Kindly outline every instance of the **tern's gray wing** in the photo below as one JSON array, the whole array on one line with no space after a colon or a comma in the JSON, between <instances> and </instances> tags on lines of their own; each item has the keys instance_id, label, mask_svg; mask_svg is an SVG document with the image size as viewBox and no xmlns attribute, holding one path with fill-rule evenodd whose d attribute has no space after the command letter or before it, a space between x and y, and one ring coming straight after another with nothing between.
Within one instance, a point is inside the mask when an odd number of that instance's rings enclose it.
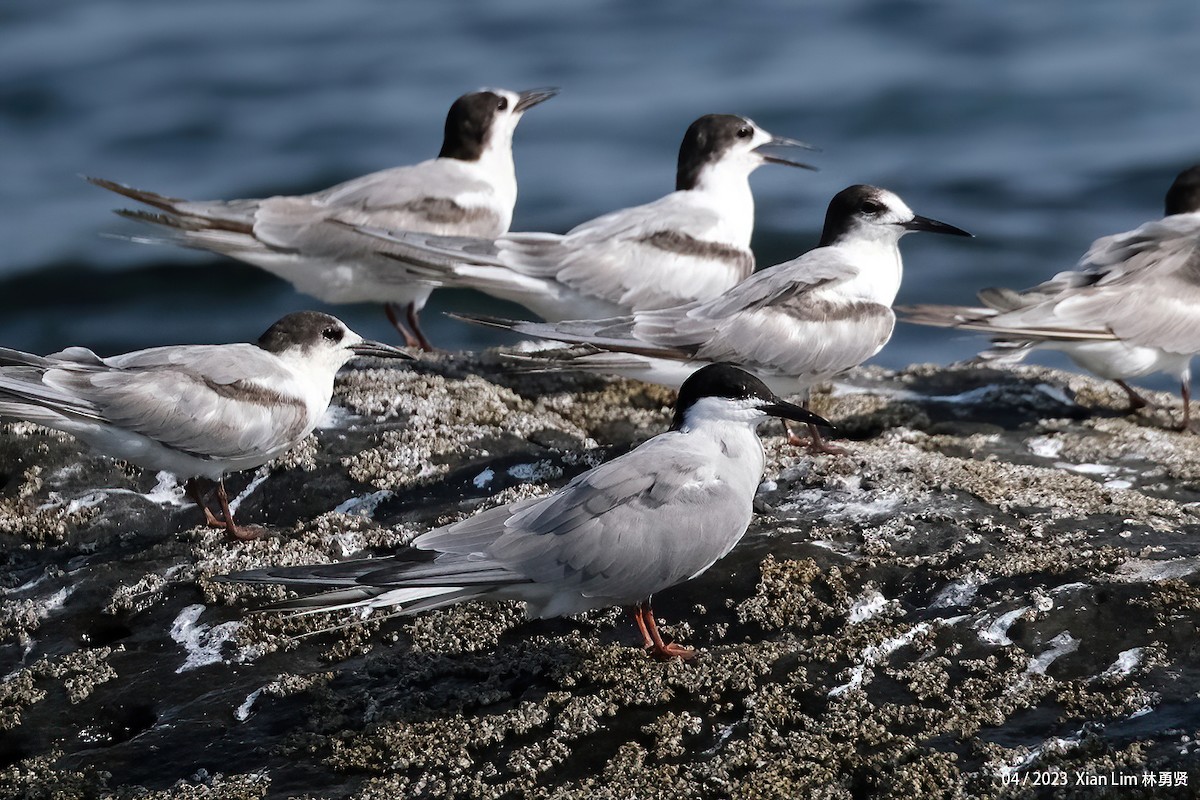
<instances>
[{"instance_id":1,"label":"tern's gray wing","mask_svg":"<svg viewBox=\"0 0 1200 800\"><path fill-rule=\"evenodd\" d=\"M208 382L232 384L249 379L256 379L268 383L278 383L289 379L294 374L276 356L255 345L240 343L223 345L176 345L144 349L102 359L103 365L122 370L142 370L171 369L192 373Z\"/></svg>"},{"instance_id":2,"label":"tern's gray wing","mask_svg":"<svg viewBox=\"0 0 1200 800\"><path fill-rule=\"evenodd\" d=\"M159 347L106 359L100 366L63 361L48 369L20 372L0 370L0 393L47 408L70 418L99 421L136 433L175 449L203 457L224 459L251 458L257 454L278 452L306 435L314 421L294 379L271 355L253 345Z\"/></svg>"},{"instance_id":3,"label":"tern's gray wing","mask_svg":"<svg viewBox=\"0 0 1200 800\"><path fill-rule=\"evenodd\" d=\"M751 504L716 473L711 464L683 434L667 433L582 475L551 496L492 511L458 524L427 533L413 542L417 547L474 556L501 566L528 579L592 597L612 598L614 602L632 602L698 574L727 552L744 532L751 518Z\"/></svg>"},{"instance_id":4,"label":"tern's gray wing","mask_svg":"<svg viewBox=\"0 0 1200 800\"><path fill-rule=\"evenodd\" d=\"M1180 257L1195 250L1200 232L1200 214L1186 214L1148 223L1135 230L1097 239L1074 269L1061 272L1034 287L1018 292L1006 289L990 288L982 290L979 295L984 304L997 311L1008 311L1062 299L1071 292L1099 285L1134 283L1145 280L1148 272L1169 272L1177 269Z\"/></svg>"},{"instance_id":5,"label":"tern's gray wing","mask_svg":"<svg viewBox=\"0 0 1200 800\"><path fill-rule=\"evenodd\" d=\"M619 210L584 222L562 235L532 232L510 232L491 241L445 238L438 241L426 240L425 245L444 255L454 255L474 263L507 267L526 276L560 280L583 292L597 296L616 297L621 291L603 284L590 287L588 281L597 279L593 273L607 273L608 260L618 258L622 252L626 261L639 259L639 248L660 257L664 254L720 256L741 261L746 257L741 250L706 243L700 238L721 223L719 215L709 207L682 204L677 193L648 204Z\"/></svg>"},{"instance_id":6,"label":"tern's gray wing","mask_svg":"<svg viewBox=\"0 0 1200 800\"><path fill-rule=\"evenodd\" d=\"M690 193L676 192L655 202L606 215L573 229L562 239L554 278L577 292L635 311L670 307L693 300L718 296L753 273L755 259L748 247L730 245L715 237L724 220L715 209L690 202ZM523 269L535 270L539 263L527 258Z\"/></svg>"},{"instance_id":7,"label":"tern's gray wing","mask_svg":"<svg viewBox=\"0 0 1200 800\"><path fill-rule=\"evenodd\" d=\"M54 362L49 358L8 348L0 347L0 367L8 367L21 366L49 368Z\"/></svg>"},{"instance_id":8,"label":"tern's gray wing","mask_svg":"<svg viewBox=\"0 0 1200 800\"><path fill-rule=\"evenodd\" d=\"M673 309L639 314L632 334L637 338L665 348L684 350L693 358L706 361L728 361L764 372L790 376L835 374L867 360L889 340L896 319L890 307L868 300L845 298L834 291L838 284L857 275L858 268L834 249L820 248L792 261L758 272L717 299L690 307L682 314Z\"/></svg>"},{"instance_id":9,"label":"tern's gray wing","mask_svg":"<svg viewBox=\"0 0 1200 800\"><path fill-rule=\"evenodd\" d=\"M550 323L498 323L503 327L534 336L587 345L602 350L680 361L728 361L766 373L790 376L835 374L867 360L889 340L896 319L890 307L870 301L842 297L835 291L839 283L857 275L857 268L834 251L822 249L755 274L715 299L603 320ZM481 319L486 324L497 324L495 320Z\"/></svg>"},{"instance_id":10,"label":"tern's gray wing","mask_svg":"<svg viewBox=\"0 0 1200 800\"><path fill-rule=\"evenodd\" d=\"M1081 271L1106 273L1109 281L1145 271L1171 271L1177 268L1177 258L1195 250L1200 232L1200 212L1170 216L1144 224L1135 230L1100 238L1094 242L1076 268Z\"/></svg>"},{"instance_id":11,"label":"tern's gray wing","mask_svg":"<svg viewBox=\"0 0 1200 800\"><path fill-rule=\"evenodd\" d=\"M393 168L363 176L302 198L274 198L265 202L258 216L258 223L284 224L333 216L346 223L370 225L397 230L414 230L438 234L493 236L507 230L507 218L502 220L494 208L494 187L485 180L467 171L459 161L438 158L414 165Z\"/></svg>"},{"instance_id":12,"label":"tern's gray wing","mask_svg":"<svg viewBox=\"0 0 1200 800\"><path fill-rule=\"evenodd\" d=\"M1117 339L1137 345L1156 347L1175 353L1200 353L1200 214L1184 214L1149 223L1134 231L1097 240L1084 258L1076 274L1063 273L1042 286L1021 305L988 318L985 328L1000 335L1066 340L1092 340Z\"/></svg>"},{"instance_id":13,"label":"tern's gray wing","mask_svg":"<svg viewBox=\"0 0 1200 800\"><path fill-rule=\"evenodd\" d=\"M978 309L978 313L972 316L992 316L993 312L1005 312L1033 306L1049 301L1053 301L1070 291L1094 286L1108 275L1107 270L1095 269L1074 269L1058 273L1049 279L1030 288L1021 291L1000 287L989 287L978 291L978 297L987 309Z\"/></svg>"},{"instance_id":14,"label":"tern's gray wing","mask_svg":"<svg viewBox=\"0 0 1200 800\"><path fill-rule=\"evenodd\" d=\"M582 296L601 300L617 308L636 310L667 307L693 299L714 297L753 272L754 262L751 250L714 241L710 235L723 221L714 209L684 202L684 193L675 193L652 203L611 213L582 224L564 235L541 233L509 233L491 240L363 230L385 242L380 251L413 266L418 277L482 289L534 295L568 290Z\"/></svg>"}]
</instances>

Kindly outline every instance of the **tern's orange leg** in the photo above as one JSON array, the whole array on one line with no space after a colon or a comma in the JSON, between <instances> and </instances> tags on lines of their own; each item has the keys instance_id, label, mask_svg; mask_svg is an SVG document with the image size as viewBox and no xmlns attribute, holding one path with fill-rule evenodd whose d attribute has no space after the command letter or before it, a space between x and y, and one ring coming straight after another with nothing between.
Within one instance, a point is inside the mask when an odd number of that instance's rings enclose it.
<instances>
[{"instance_id":1,"label":"tern's orange leg","mask_svg":"<svg viewBox=\"0 0 1200 800\"><path fill-rule=\"evenodd\" d=\"M385 312L388 319L399 333L403 336L408 347L418 348L422 346L419 338L410 331L401 317L401 307L397 304L389 303L385 305Z\"/></svg>"},{"instance_id":2,"label":"tern's orange leg","mask_svg":"<svg viewBox=\"0 0 1200 800\"><path fill-rule=\"evenodd\" d=\"M408 324L417 339L417 345L421 350L432 353L435 349L426 337L421 328L418 317L418 311L415 303L410 303L407 307L407 316Z\"/></svg>"},{"instance_id":3,"label":"tern's orange leg","mask_svg":"<svg viewBox=\"0 0 1200 800\"><path fill-rule=\"evenodd\" d=\"M649 599L639 604L633 612L644 637L649 639L647 646L653 657L663 660L678 658L682 660L689 660L697 656L697 651L674 643L665 643L657 627Z\"/></svg>"},{"instance_id":4,"label":"tern's orange leg","mask_svg":"<svg viewBox=\"0 0 1200 800\"><path fill-rule=\"evenodd\" d=\"M424 335L419 323L418 314L415 303L411 303L404 307L394 303L387 303L385 307L385 312L389 320L399 333L403 336L408 347L420 349L427 352L431 352L435 349Z\"/></svg>"},{"instance_id":5,"label":"tern's orange leg","mask_svg":"<svg viewBox=\"0 0 1200 800\"><path fill-rule=\"evenodd\" d=\"M641 605L636 605L627 609L637 625L641 634L643 641L643 647L648 650L654 648L654 642L648 630L646 623L644 619Z\"/></svg>"},{"instance_id":6,"label":"tern's orange leg","mask_svg":"<svg viewBox=\"0 0 1200 800\"><path fill-rule=\"evenodd\" d=\"M795 446L807 446L812 453L817 454L845 455L848 451L844 448L826 442L821 435L818 427L808 423L810 438L806 439L797 436L786 419L783 423L789 444Z\"/></svg>"},{"instance_id":7,"label":"tern's orange leg","mask_svg":"<svg viewBox=\"0 0 1200 800\"><path fill-rule=\"evenodd\" d=\"M235 523L223 480L218 480L217 485L217 497L224 520L223 526L231 537L240 541L248 541L260 538L266 533L266 529L256 526L239 526Z\"/></svg>"},{"instance_id":8,"label":"tern's orange leg","mask_svg":"<svg viewBox=\"0 0 1200 800\"><path fill-rule=\"evenodd\" d=\"M1185 432L1192 431L1190 415L1190 405L1191 393L1189 383L1181 383L1181 393L1183 404L1183 423L1179 426L1179 430Z\"/></svg>"},{"instance_id":9,"label":"tern's orange leg","mask_svg":"<svg viewBox=\"0 0 1200 800\"><path fill-rule=\"evenodd\" d=\"M216 517L208 507L204 498L205 493L201 487L201 479L197 478L191 478L186 481L185 486L185 493L203 512L205 516L205 522L209 527L222 528L227 528L225 520Z\"/></svg>"},{"instance_id":10,"label":"tern's orange leg","mask_svg":"<svg viewBox=\"0 0 1200 800\"><path fill-rule=\"evenodd\" d=\"M1123 380L1117 379L1114 381L1127 394L1130 404L1126 413L1133 413L1143 408L1150 407L1157 407L1157 404L1147 399L1141 395Z\"/></svg>"}]
</instances>

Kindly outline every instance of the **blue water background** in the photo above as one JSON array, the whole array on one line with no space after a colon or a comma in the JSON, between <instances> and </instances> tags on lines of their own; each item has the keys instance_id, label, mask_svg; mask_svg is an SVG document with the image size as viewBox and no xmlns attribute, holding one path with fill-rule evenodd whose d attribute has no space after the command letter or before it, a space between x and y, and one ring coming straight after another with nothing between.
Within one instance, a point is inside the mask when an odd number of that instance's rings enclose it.
<instances>
[{"instance_id":1,"label":"blue water background","mask_svg":"<svg viewBox=\"0 0 1200 800\"><path fill-rule=\"evenodd\" d=\"M78 174L98 175L182 197L225 198L311 191L366 172L435 155L446 108L458 94L482 86L561 86L561 96L528 114L517 133L516 153L520 191L513 229L559 231L608 210L650 200L670 190L679 138L691 119L708 112L746 113L770 131L819 144L818 174L767 166L754 175L758 220L754 244L761 266L792 258L814 244L829 196L850 183L872 182L898 191L916 211L973 230L977 240L915 235L904 240L906 275L899 302L968 302L981 285L1025 286L1074 263L1093 239L1161 215L1162 194L1177 171L1200 160L1200 5L1195 0L1059 2L885 2L394 2L379 0L205 0L10 0L0 8L0 344L38 351L85 343L106 354L159 343L249 340L288 310L322 306L262 272L222 258L101 237L140 229L111 215L121 199L85 184ZM982 341L976 336L903 326L876 361L891 366L969 357ZM481 347L495 335L444 319L443 309L506 310L481 295L439 292L425 317L434 341L448 348ZM396 339L380 312L372 306L331 308L366 336Z\"/></svg>"}]
</instances>

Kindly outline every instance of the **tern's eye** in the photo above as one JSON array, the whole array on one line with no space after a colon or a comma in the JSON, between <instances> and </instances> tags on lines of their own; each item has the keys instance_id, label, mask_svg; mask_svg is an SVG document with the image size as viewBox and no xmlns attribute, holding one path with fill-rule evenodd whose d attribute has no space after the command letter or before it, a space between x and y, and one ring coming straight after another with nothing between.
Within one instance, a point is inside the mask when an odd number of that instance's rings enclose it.
<instances>
[{"instance_id":1,"label":"tern's eye","mask_svg":"<svg viewBox=\"0 0 1200 800\"><path fill-rule=\"evenodd\" d=\"M861 209L864 213L871 214L875 214L883 210L883 205L877 201L871 200L865 200L861 205Z\"/></svg>"},{"instance_id":2,"label":"tern's eye","mask_svg":"<svg viewBox=\"0 0 1200 800\"><path fill-rule=\"evenodd\" d=\"M500 97L497 103L497 108L502 111L507 109L509 105L508 99L504 97Z\"/></svg>"},{"instance_id":3,"label":"tern's eye","mask_svg":"<svg viewBox=\"0 0 1200 800\"><path fill-rule=\"evenodd\" d=\"M745 139L751 138L753 135L753 130L748 126L743 126L737 131L736 135L738 138Z\"/></svg>"},{"instance_id":4,"label":"tern's eye","mask_svg":"<svg viewBox=\"0 0 1200 800\"><path fill-rule=\"evenodd\" d=\"M343 337L343 332L340 328L331 326L323 330L321 336L327 341L334 343L340 342Z\"/></svg>"}]
</instances>

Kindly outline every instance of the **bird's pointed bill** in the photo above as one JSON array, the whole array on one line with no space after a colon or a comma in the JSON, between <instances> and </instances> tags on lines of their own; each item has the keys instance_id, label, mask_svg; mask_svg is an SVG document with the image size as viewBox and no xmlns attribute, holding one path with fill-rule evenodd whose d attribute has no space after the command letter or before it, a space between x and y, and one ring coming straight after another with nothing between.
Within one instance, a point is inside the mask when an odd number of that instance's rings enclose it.
<instances>
[{"instance_id":1,"label":"bird's pointed bill","mask_svg":"<svg viewBox=\"0 0 1200 800\"><path fill-rule=\"evenodd\" d=\"M515 106L515 110L519 112L523 112L557 95L560 90L556 87L545 87L521 91L518 94L518 101Z\"/></svg>"},{"instance_id":2,"label":"bird's pointed bill","mask_svg":"<svg viewBox=\"0 0 1200 800\"><path fill-rule=\"evenodd\" d=\"M911 231L920 231L960 236L974 238L972 234L958 227L936 220L918 215L908 222L903 224L904 229Z\"/></svg>"},{"instance_id":3,"label":"bird's pointed bill","mask_svg":"<svg viewBox=\"0 0 1200 800\"><path fill-rule=\"evenodd\" d=\"M833 430L834 426L824 418L809 411L798 405L776 398L775 400L762 406L762 411L776 417L801 423L824 427Z\"/></svg>"},{"instance_id":4,"label":"bird's pointed bill","mask_svg":"<svg viewBox=\"0 0 1200 800\"><path fill-rule=\"evenodd\" d=\"M820 148L805 142L787 137L773 136L773 139L761 146L769 146L792 147L803 149L816 152L820 152Z\"/></svg>"},{"instance_id":5,"label":"bird's pointed bill","mask_svg":"<svg viewBox=\"0 0 1200 800\"><path fill-rule=\"evenodd\" d=\"M769 153L763 152L763 148L772 147L779 147L796 148L814 151L819 149L807 143L786 137L773 136L772 139L755 148L755 152L759 154L764 163L768 163L794 167L818 172L818 167L812 165Z\"/></svg>"},{"instance_id":6,"label":"bird's pointed bill","mask_svg":"<svg viewBox=\"0 0 1200 800\"><path fill-rule=\"evenodd\" d=\"M381 342L365 340L350 347L355 356L364 357L410 359L414 358L411 354L402 349Z\"/></svg>"}]
</instances>

